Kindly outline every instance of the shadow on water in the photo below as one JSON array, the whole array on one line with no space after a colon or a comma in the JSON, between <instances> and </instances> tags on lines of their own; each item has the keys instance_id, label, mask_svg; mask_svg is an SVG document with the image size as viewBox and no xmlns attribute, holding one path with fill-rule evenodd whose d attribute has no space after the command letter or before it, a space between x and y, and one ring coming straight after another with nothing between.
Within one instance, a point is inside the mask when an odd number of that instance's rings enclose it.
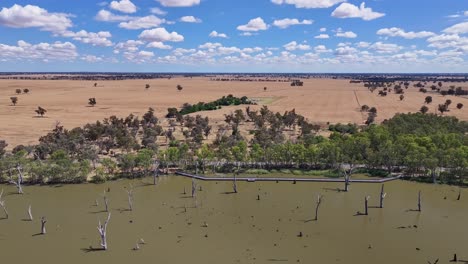
<instances>
[{"instance_id":1,"label":"shadow on water","mask_svg":"<svg viewBox=\"0 0 468 264\"><path fill-rule=\"evenodd\" d=\"M96 214L107 213L107 211L103 210L98 211L88 212L91 214Z\"/></svg>"},{"instance_id":2,"label":"shadow on water","mask_svg":"<svg viewBox=\"0 0 468 264\"><path fill-rule=\"evenodd\" d=\"M86 253L90 253L95 252L106 251L102 248L96 248L89 246L91 247L85 248L83 248L80 250Z\"/></svg>"}]
</instances>

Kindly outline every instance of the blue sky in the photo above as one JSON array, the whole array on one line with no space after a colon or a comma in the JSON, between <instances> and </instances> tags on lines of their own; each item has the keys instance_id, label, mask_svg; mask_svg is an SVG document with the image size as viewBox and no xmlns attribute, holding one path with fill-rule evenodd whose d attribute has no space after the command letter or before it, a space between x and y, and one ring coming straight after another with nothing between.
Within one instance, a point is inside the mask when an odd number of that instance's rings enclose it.
<instances>
[{"instance_id":1,"label":"blue sky","mask_svg":"<svg viewBox=\"0 0 468 264\"><path fill-rule=\"evenodd\" d=\"M457 72L466 73L468 69L468 2L464 0L373 0L365 2L350 0L120 0L103 2L88 0L1 0L0 5L0 71L113 71L136 72Z\"/></svg>"}]
</instances>

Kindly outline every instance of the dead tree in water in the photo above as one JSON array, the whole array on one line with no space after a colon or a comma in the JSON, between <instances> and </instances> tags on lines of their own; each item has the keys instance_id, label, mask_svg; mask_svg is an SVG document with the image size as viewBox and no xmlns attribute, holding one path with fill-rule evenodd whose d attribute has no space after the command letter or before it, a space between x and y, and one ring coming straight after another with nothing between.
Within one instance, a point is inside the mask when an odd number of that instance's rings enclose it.
<instances>
[{"instance_id":1,"label":"dead tree in water","mask_svg":"<svg viewBox=\"0 0 468 264\"><path fill-rule=\"evenodd\" d=\"M29 221L33 221L33 218L31 209L31 205L29 205L28 209L27 213L28 211L28 219Z\"/></svg>"},{"instance_id":2,"label":"dead tree in water","mask_svg":"<svg viewBox=\"0 0 468 264\"><path fill-rule=\"evenodd\" d=\"M419 191L418 196L418 211L421 212L421 191Z\"/></svg>"},{"instance_id":3,"label":"dead tree in water","mask_svg":"<svg viewBox=\"0 0 468 264\"><path fill-rule=\"evenodd\" d=\"M236 174L234 174L233 185L233 192L235 193L239 192L237 190L237 179Z\"/></svg>"},{"instance_id":4,"label":"dead tree in water","mask_svg":"<svg viewBox=\"0 0 468 264\"><path fill-rule=\"evenodd\" d=\"M128 195L129 210L132 211L133 211L133 204L134 198L133 193L133 189L132 185L130 185L128 190L126 190L126 191Z\"/></svg>"},{"instance_id":5,"label":"dead tree in water","mask_svg":"<svg viewBox=\"0 0 468 264\"><path fill-rule=\"evenodd\" d=\"M103 250L107 250L108 246L107 245L107 226L109 222L111 215L111 213L108 213L108 215L107 219L104 224L105 225L102 225L100 219L99 221L98 228L97 226L101 239L101 246Z\"/></svg>"},{"instance_id":6,"label":"dead tree in water","mask_svg":"<svg viewBox=\"0 0 468 264\"><path fill-rule=\"evenodd\" d=\"M343 167L342 166L343 175L344 173L345 182L345 186L344 191L347 192L349 191L350 180L352 173L352 172L354 168L351 168L349 171L349 172Z\"/></svg>"},{"instance_id":7,"label":"dead tree in water","mask_svg":"<svg viewBox=\"0 0 468 264\"><path fill-rule=\"evenodd\" d=\"M9 216L8 212L6 208L5 202L6 201L2 200L3 190L2 188L2 191L0 193L0 208L1 206L5 214L5 218L8 219L9 217Z\"/></svg>"},{"instance_id":8,"label":"dead tree in water","mask_svg":"<svg viewBox=\"0 0 468 264\"><path fill-rule=\"evenodd\" d=\"M317 198L317 200L315 212L315 221L318 221L318 211L322 201L322 195L319 194Z\"/></svg>"},{"instance_id":9,"label":"dead tree in water","mask_svg":"<svg viewBox=\"0 0 468 264\"><path fill-rule=\"evenodd\" d=\"M195 197L196 191L196 185L195 180L196 179L192 178L192 187L191 194L192 198Z\"/></svg>"},{"instance_id":10,"label":"dead tree in water","mask_svg":"<svg viewBox=\"0 0 468 264\"><path fill-rule=\"evenodd\" d=\"M368 215L368 201L370 198L370 196L366 196L365 199L365 211L364 215Z\"/></svg>"},{"instance_id":11,"label":"dead tree in water","mask_svg":"<svg viewBox=\"0 0 468 264\"><path fill-rule=\"evenodd\" d=\"M19 167L18 165L17 170L18 172L18 176L15 182L11 176L9 183L10 183L16 186L18 190L18 194L23 194L22 184L23 182L23 176L20 165Z\"/></svg>"},{"instance_id":12,"label":"dead tree in water","mask_svg":"<svg viewBox=\"0 0 468 264\"><path fill-rule=\"evenodd\" d=\"M44 217L45 216L41 217L41 233L39 234L43 235L46 234L46 229L45 225L47 222L46 218Z\"/></svg>"},{"instance_id":13,"label":"dead tree in water","mask_svg":"<svg viewBox=\"0 0 468 264\"><path fill-rule=\"evenodd\" d=\"M155 170L153 178L153 185L156 185L157 183L157 179L159 175L159 167L160 165L158 161L156 159L155 164Z\"/></svg>"},{"instance_id":14,"label":"dead tree in water","mask_svg":"<svg viewBox=\"0 0 468 264\"><path fill-rule=\"evenodd\" d=\"M383 208L384 204L384 198L386 197L386 193L384 193L384 185L381 186L380 199L380 203L379 207L382 208Z\"/></svg>"},{"instance_id":15,"label":"dead tree in water","mask_svg":"<svg viewBox=\"0 0 468 264\"><path fill-rule=\"evenodd\" d=\"M104 191L103 196L104 203L105 207L105 212L109 212L108 207L108 199L106 195L106 191Z\"/></svg>"}]
</instances>

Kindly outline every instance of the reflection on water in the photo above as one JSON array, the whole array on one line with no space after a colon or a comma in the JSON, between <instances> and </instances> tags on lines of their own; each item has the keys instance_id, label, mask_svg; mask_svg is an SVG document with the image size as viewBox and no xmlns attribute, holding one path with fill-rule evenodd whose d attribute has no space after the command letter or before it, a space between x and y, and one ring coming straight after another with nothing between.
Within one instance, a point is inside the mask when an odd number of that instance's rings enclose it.
<instances>
[{"instance_id":1,"label":"reflection on water","mask_svg":"<svg viewBox=\"0 0 468 264\"><path fill-rule=\"evenodd\" d=\"M203 189L196 193L196 200L190 197L191 179L170 176L161 178L158 186L149 185L153 180L120 181L97 185L75 185L48 187L26 186L24 196L14 194L15 190L12 186L2 186L5 190L4 198L10 215L9 219L0 220L0 253L2 262L29 263L40 261L50 263L192 263L270 263L278 262L293 263L425 263L440 258L440 263L446 263L457 252L459 259L468 259L468 194L457 201L458 188L397 181L385 184L386 197L384 209L378 209L380 185L370 184L352 184L350 193L338 192L343 184L301 183L238 183L238 194L232 194L232 182L197 182ZM87 251L91 247L99 247L98 221L106 218L102 194L107 189L112 216L108 228L109 251ZM134 211L128 211L127 194L125 190L131 183L134 187ZM32 236L40 232L40 216L47 216L47 234L42 236ZM316 197L320 192L323 196L318 221L314 221ZM356 212L364 210L364 198L369 194L369 216L354 216ZM416 212L418 190L422 190L422 213ZM28 218L27 209L31 203L34 222L22 221ZM138 251L132 250L141 238L146 242ZM182 194L185 186L188 195ZM97 198L100 205L94 205Z\"/></svg>"}]
</instances>

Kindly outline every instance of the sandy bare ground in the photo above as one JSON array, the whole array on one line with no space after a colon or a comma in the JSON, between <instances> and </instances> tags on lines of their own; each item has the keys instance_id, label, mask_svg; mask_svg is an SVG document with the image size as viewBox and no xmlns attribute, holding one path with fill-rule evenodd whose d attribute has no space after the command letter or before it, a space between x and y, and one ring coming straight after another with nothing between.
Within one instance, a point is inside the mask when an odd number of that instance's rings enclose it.
<instances>
[{"instance_id":1,"label":"sandy bare ground","mask_svg":"<svg viewBox=\"0 0 468 264\"><path fill-rule=\"evenodd\" d=\"M99 82L97 87L90 81L36 81L0 80L0 139L4 139L10 144L10 148L19 144L32 144L37 143L38 138L52 129L58 121L68 129L114 115L124 117L131 113L142 116L150 106L156 109L157 117L163 117L169 107L179 107L184 103L208 102L229 94L258 99L274 111L282 112L295 108L297 113L303 115L313 122L326 123L349 122L361 124L367 116L359 111L361 105L375 106L378 110L378 121L391 118L394 114L419 111L426 96L431 95L434 102L428 106L431 112L435 112L437 105L448 99L452 100L451 111L446 114L456 116L463 120L468 120L468 99L454 96L443 96L429 92L425 95L412 87L407 90L403 101L399 101L399 95L391 94L386 97L378 97L377 92L371 93L361 84L352 84L344 80L318 79L306 80L303 87L290 87L289 83L235 82L218 82L210 81L206 78L172 78L174 79L113 81ZM237 107L232 106L213 112L201 112L220 124L225 114L239 108L244 110L245 106ZM34 111L39 105L47 110L46 118L38 118ZM17 88L27 88L32 91L28 94L14 95ZM94 108L86 105L91 97L97 98L97 104ZM10 99L13 95L19 98L18 106L12 106ZM456 103L463 103L466 107L461 110L456 109ZM175 87L179 84L185 88L180 93ZM150 84L151 88L145 91L145 84ZM262 90L267 86L267 91Z\"/></svg>"}]
</instances>

